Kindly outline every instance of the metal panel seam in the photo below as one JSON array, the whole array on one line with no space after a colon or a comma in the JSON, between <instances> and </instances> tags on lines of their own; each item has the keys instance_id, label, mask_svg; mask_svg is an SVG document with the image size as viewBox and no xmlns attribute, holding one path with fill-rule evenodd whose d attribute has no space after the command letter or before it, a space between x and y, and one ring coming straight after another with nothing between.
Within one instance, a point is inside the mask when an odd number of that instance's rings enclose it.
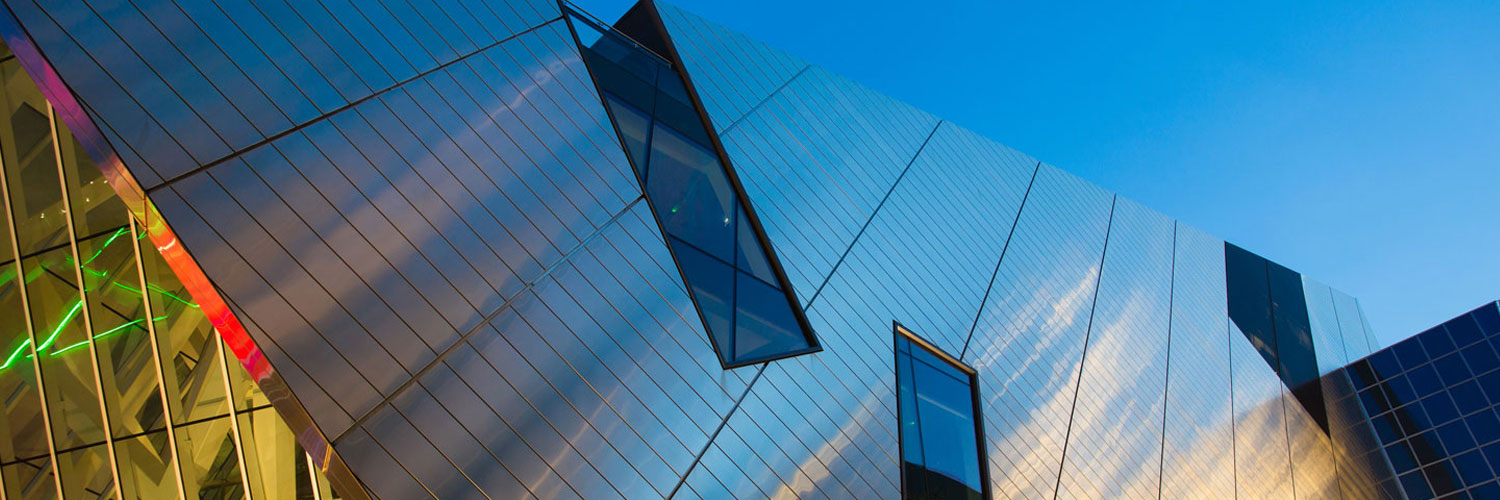
<instances>
[{"instance_id":1,"label":"metal panel seam","mask_svg":"<svg viewBox=\"0 0 1500 500\"><path fill-rule=\"evenodd\" d=\"M234 151L227 155L211 161L145 189L147 194L160 190L181 180L236 158L246 152L274 142L279 139L291 135L340 113L351 109L358 105L369 101L459 63L475 56L563 19L559 16L508 37L485 46L408 78L323 114Z\"/></svg>"},{"instance_id":2,"label":"metal panel seam","mask_svg":"<svg viewBox=\"0 0 1500 500\"><path fill-rule=\"evenodd\" d=\"M922 144L917 149L908 163L892 184L855 236L851 240L848 246L826 275L822 283L817 287L805 306L804 310L809 309L829 282L845 259L852 251L861 237L869 227L901 182L920 156L932 138L945 122L943 120L939 120Z\"/></svg>"},{"instance_id":3,"label":"metal panel seam","mask_svg":"<svg viewBox=\"0 0 1500 500\"><path fill-rule=\"evenodd\" d=\"M1089 342L1092 332L1092 324L1097 305L1100 284L1102 280L1103 268L1108 251L1108 246L1114 212L1119 195L1114 195L1112 199L1111 209L1096 279L1090 314L1083 345L1070 413L1068 425L1065 432L1061 455L1059 459L1058 472L1054 489L1054 500L1058 498L1068 445L1077 405L1078 390L1083 379L1082 375L1088 351Z\"/></svg>"},{"instance_id":4,"label":"metal panel seam","mask_svg":"<svg viewBox=\"0 0 1500 500\"><path fill-rule=\"evenodd\" d=\"M527 282L523 287L489 314L485 315L476 325L457 339L407 380L358 418L347 428L329 442L337 443L368 421L381 408L390 404L394 399L420 380L427 373L446 360L448 356L462 346L473 336L486 328L494 319L507 310L537 284L550 276L552 272L569 262L570 258L579 252L627 213L638 203L645 199L643 195L637 197L592 232L536 277Z\"/></svg>"},{"instance_id":5,"label":"metal panel seam","mask_svg":"<svg viewBox=\"0 0 1500 500\"><path fill-rule=\"evenodd\" d=\"M1006 253L1019 222L1020 217L1025 207L1042 162L1038 161L1035 167L1030 181L1019 205L1001 252L989 283L976 311L974 321L971 325L970 331L958 360L962 361L972 340L974 332L977 328L977 324L982 314Z\"/></svg>"}]
</instances>

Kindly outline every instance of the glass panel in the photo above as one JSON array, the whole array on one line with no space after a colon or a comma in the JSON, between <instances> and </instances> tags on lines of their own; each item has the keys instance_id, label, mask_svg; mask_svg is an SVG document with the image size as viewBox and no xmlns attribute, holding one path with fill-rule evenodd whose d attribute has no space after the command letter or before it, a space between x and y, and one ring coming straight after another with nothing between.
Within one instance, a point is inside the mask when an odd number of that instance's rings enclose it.
<instances>
[{"instance_id":1,"label":"glass panel","mask_svg":"<svg viewBox=\"0 0 1500 500\"><path fill-rule=\"evenodd\" d=\"M735 342L735 359L740 360L761 359L785 353L798 351L809 347L784 293L744 273L737 273L736 289Z\"/></svg>"},{"instance_id":2,"label":"glass panel","mask_svg":"<svg viewBox=\"0 0 1500 500\"><path fill-rule=\"evenodd\" d=\"M906 337L898 329L896 370L901 419L901 446L904 463L904 499L980 499L984 488L976 420L975 394L971 376Z\"/></svg>"},{"instance_id":3,"label":"glass panel","mask_svg":"<svg viewBox=\"0 0 1500 500\"><path fill-rule=\"evenodd\" d=\"M572 12L567 16L578 37L580 50L632 164L642 182L647 201L660 228L667 235L687 287L694 296L721 362L731 366L811 349L816 342L811 333L803 329L797 304L781 291L787 287L770 264L770 249L762 246L745 213L728 170L713 147L710 133L680 76L668 62L625 37ZM701 283L695 274L718 281ZM735 304L737 294L747 302Z\"/></svg>"},{"instance_id":4,"label":"glass panel","mask_svg":"<svg viewBox=\"0 0 1500 500\"><path fill-rule=\"evenodd\" d=\"M736 264L739 269L746 271L770 285L778 281L773 272L762 248L755 236L744 210L740 209L738 214L737 231L737 259Z\"/></svg>"},{"instance_id":5,"label":"glass panel","mask_svg":"<svg viewBox=\"0 0 1500 500\"><path fill-rule=\"evenodd\" d=\"M618 130L624 141L626 151L638 176L643 180L647 172L647 158L651 121L648 115L636 108L612 96L606 95L605 100L609 105Z\"/></svg>"},{"instance_id":6,"label":"glass panel","mask_svg":"<svg viewBox=\"0 0 1500 500\"><path fill-rule=\"evenodd\" d=\"M57 455L63 488L63 499L92 499L116 498L107 447L103 444L63 453Z\"/></svg>"},{"instance_id":7,"label":"glass panel","mask_svg":"<svg viewBox=\"0 0 1500 500\"><path fill-rule=\"evenodd\" d=\"M261 407L271 404L257 384L252 380L244 367L228 349L227 345L220 336L218 343L226 365L235 408L238 411Z\"/></svg>"},{"instance_id":8,"label":"glass panel","mask_svg":"<svg viewBox=\"0 0 1500 500\"><path fill-rule=\"evenodd\" d=\"M167 431L158 431L153 433L117 441L115 447L120 469L121 498L125 500L149 500L177 497L177 477L173 466Z\"/></svg>"},{"instance_id":9,"label":"glass panel","mask_svg":"<svg viewBox=\"0 0 1500 500\"><path fill-rule=\"evenodd\" d=\"M94 365L87 348L89 337L85 329L82 302L75 282L77 275L72 265L72 248L66 246L28 259L23 259L32 321L36 328L37 355L41 366L54 439L54 446L63 449L98 443L104 440L103 424L94 377Z\"/></svg>"},{"instance_id":10,"label":"glass panel","mask_svg":"<svg viewBox=\"0 0 1500 500\"><path fill-rule=\"evenodd\" d=\"M44 500L58 498L52 467L48 457L43 457L3 466L5 494L7 499L26 500Z\"/></svg>"},{"instance_id":11,"label":"glass panel","mask_svg":"<svg viewBox=\"0 0 1500 500\"><path fill-rule=\"evenodd\" d=\"M22 256L63 243L68 239L65 214L46 101L24 72L15 58L0 63L0 78L4 85L4 92L0 96L0 110L5 115L0 120L0 156L3 160L20 250Z\"/></svg>"},{"instance_id":12,"label":"glass panel","mask_svg":"<svg viewBox=\"0 0 1500 500\"><path fill-rule=\"evenodd\" d=\"M207 319L157 252L150 246L149 241L141 241L140 245L147 284L147 297L151 302L165 386L174 421L178 424L226 414L228 410L220 361L217 351L221 344L218 336Z\"/></svg>"},{"instance_id":13,"label":"glass panel","mask_svg":"<svg viewBox=\"0 0 1500 500\"><path fill-rule=\"evenodd\" d=\"M725 357L724 362L729 363L734 359L727 359L733 354L730 343L732 338L734 293L733 285L734 273L733 269L721 262L672 237L671 248L682 271L685 281L689 286L707 324L710 336L713 340L719 353Z\"/></svg>"},{"instance_id":14,"label":"glass panel","mask_svg":"<svg viewBox=\"0 0 1500 500\"><path fill-rule=\"evenodd\" d=\"M734 212L734 194L713 152L687 139L677 132L658 123L653 133L650 175L647 179L647 192L665 231L727 262L734 260L734 233L732 227Z\"/></svg>"},{"instance_id":15,"label":"glass panel","mask_svg":"<svg viewBox=\"0 0 1500 500\"><path fill-rule=\"evenodd\" d=\"M59 122L57 139L62 158L63 171L74 220L74 234L81 238L113 232L126 226L129 212L118 198L98 167L83 149L81 144L73 138L70 131ZM87 259L87 255L80 255Z\"/></svg>"},{"instance_id":16,"label":"glass panel","mask_svg":"<svg viewBox=\"0 0 1500 500\"><path fill-rule=\"evenodd\" d=\"M306 479L304 454L298 446L293 433L272 409L267 408L243 414L238 416L248 476L250 480L252 498L297 498L299 477Z\"/></svg>"},{"instance_id":17,"label":"glass panel","mask_svg":"<svg viewBox=\"0 0 1500 500\"><path fill-rule=\"evenodd\" d=\"M128 226L79 242L83 275L96 352L100 362L100 374L112 427L117 435L136 434L164 428L165 416L160 396L155 363L132 241ZM76 344L62 348L87 351L87 344Z\"/></svg>"},{"instance_id":18,"label":"glass panel","mask_svg":"<svg viewBox=\"0 0 1500 500\"><path fill-rule=\"evenodd\" d=\"M232 434L230 417L224 417L176 429L178 452L186 494L190 498L236 499L245 496Z\"/></svg>"},{"instance_id":19,"label":"glass panel","mask_svg":"<svg viewBox=\"0 0 1500 500\"><path fill-rule=\"evenodd\" d=\"M20 282L17 278L17 267L13 261L0 270L0 345L5 347L0 353L0 394L6 394L5 404L0 406L3 412L0 416L0 462L8 462L20 458L38 457L47 453L46 431L36 381L32 347L22 306Z\"/></svg>"}]
</instances>

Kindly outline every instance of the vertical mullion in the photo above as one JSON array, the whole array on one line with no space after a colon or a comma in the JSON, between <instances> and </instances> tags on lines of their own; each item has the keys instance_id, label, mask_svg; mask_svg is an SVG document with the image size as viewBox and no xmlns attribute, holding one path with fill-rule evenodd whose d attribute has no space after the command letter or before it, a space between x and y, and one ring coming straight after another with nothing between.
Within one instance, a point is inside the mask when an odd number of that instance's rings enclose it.
<instances>
[{"instance_id":1,"label":"vertical mullion","mask_svg":"<svg viewBox=\"0 0 1500 500\"><path fill-rule=\"evenodd\" d=\"M53 108L49 102L47 106L47 112L53 151L62 195L61 199L66 215L65 220L69 238L69 246L72 256L76 282L76 288L80 302L80 314L83 319L87 345L93 369L93 376L108 460L114 488L118 497L120 481L119 469L115 454L112 427L107 408L101 376L101 368L97 354L88 299L84 289L77 235L73 219L76 214L73 209L59 142L60 135ZM54 471L60 473L58 466L54 461Z\"/></svg>"},{"instance_id":2,"label":"vertical mullion","mask_svg":"<svg viewBox=\"0 0 1500 500\"><path fill-rule=\"evenodd\" d=\"M158 390L162 402L171 462L176 481L179 498L186 499L185 480L182 471L179 451L175 434L173 406L170 401L161 360L162 355L155 326L155 317L149 295L149 290L144 270L144 260L138 232L138 222L131 216L128 221L137 271L152 354L153 365L158 382Z\"/></svg>"},{"instance_id":3,"label":"vertical mullion","mask_svg":"<svg viewBox=\"0 0 1500 500\"><path fill-rule=\"evenodd\" d=\"M54 440L48 404L38 355L36 349L36 335L30 308L24 270L22 263L15 221L5 176L0 174L0 193L3 197L7 216L6 221L9 227L17 278L18 289L29 343L31 347L31 359L45 432L48 445L49 467L53 469L54 485L58 498L62 498L62 487L57 467L56 445Z\"/></svg>"},{"instance_id":4,"label":"vertical mullion","mask_svg":"<svg viewBox=\"0 0 1500 500\"><path fill-rule=\"evenodd\" d=\"M221 369L221 378L224 384L226 397L228 404L228 412L235 449L236 457L239 462L239 468L245 500L253 500L252 484L249 477L248 465L245 459L244 447L240 427L238 423L238 414L235 395L229 374L229 363L225 352L227 347L221 336L215 335L217 343L216 349Z\"/></svg>"},{"instance_id":5,"label":"vertical mullion","mask_svg":"<svg viewBox=\"0 0 1500 500\"><path fill-rule=\"evenodd\" d=\"M324 500L322 495L321 486L318 481L317 474L318 469L310 454L304 452L302 457L307 465L307 475L313 496L313 500Z\"/></svg>"}]
</instances>

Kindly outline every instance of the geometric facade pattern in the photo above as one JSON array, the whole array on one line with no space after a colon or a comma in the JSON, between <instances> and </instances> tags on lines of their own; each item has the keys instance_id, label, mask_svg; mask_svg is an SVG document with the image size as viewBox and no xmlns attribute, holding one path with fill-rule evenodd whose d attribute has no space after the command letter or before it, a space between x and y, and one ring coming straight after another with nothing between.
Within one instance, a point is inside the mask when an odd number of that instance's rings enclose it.
<instances>
[{"instance_id":1,"label":"geometric facade pattern","mask_svg":"<svg viewBox=\"0 0 1500 500\"><path fill-rule=\"evenodd\" d=\"M246 370L226 354L227 346L109 185L9 50L0 45L0 104L7 118L0 122L0 308L0 393L5 394L0 434L0 499L74 498L333 498L330 486Z\"/></svg>"},{"instance_id":2,"label":"geometric facade pattern","mask_svg":"<svg viewBox=\"0 0 1500 500\"><path fill-rule=\"evenodd\" d=\"M1492 302L1359 361L1342 370L1354 381L1359 400L1404 489L1408 498L1500 498L1500 439L1500 357L1495 353L1500 346L1500 305Z\"/></svg>"},{"instance_id":3,"label":"geometric facade pattern","mask_svg":"<svg viewBox=\"0 0 1500 500\"><path fill-rule=\"evenodd\" d=\"M609 34L650 46L680 79L683 117L697 117L699 155L728 179L743 215L715 219L764 251L771 275L752 258L729 273L758 274L807 339L790 357L720 356L715 328L700 287L681 262L682 219L643 186L634 138L608 106L601 82L569 24L570 8L554 0L76 1L3 0L0 34L15 54L2 60L10 124L0 138L9 242L0 258L0 341L8 427L0 451L4 498L314 497L371 498L901 498L903 454L893 322L972 373L981 474L990 498L1407 498L1418 477L1437 490L1476 496L1488 487L1468 477L1487 437L1447 459L1418 458L1422 473L1386 456L1393 444L1420 442L1370 425L1425 403L1401 393L1371 407L1369 387L1453 368L1424 341L1424 363L1376 367L1373 338L1356 299L1268 261L1233 257L1236 247L989 139L674 7L643 1ZM1255 323L1237 313L1243 283L1255 292ZM1460 482L1432 483L1448 464ZM1384 378L1344 368L1359 360ZM1467 362L1482 391L1488 373Z\"/></svg>"}]
</instances>

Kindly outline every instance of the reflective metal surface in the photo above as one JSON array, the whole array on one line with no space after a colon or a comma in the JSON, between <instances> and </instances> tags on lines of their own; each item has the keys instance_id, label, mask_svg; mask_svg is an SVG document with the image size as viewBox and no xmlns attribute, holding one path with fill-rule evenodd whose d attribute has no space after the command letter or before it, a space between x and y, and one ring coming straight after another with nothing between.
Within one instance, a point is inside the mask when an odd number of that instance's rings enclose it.
<instances>
[{"instance_id":1,"label":"reflective metal surface","mask_svg":"<svg viewBox=\"0 0 1500 500\"><path fill-rule=\"evenodd\" d=\"M1259 347L1230 321L1224 243L990 140L673 7L652 5L689 83L670 92L702 103L710 130L682 131L679 144L721 145L786 279L824 351L725 371L692 299L667 243L668 235L701 247L755 277L766 272L733 231L707 242L698 228L744 217L721 204L712 221L685 214L657 225L632 165L689 157L653 139L652 113L627 114L599 94L558 4L547 0L372 2L7 1L0 32L19 54L0 63L9 118L0 122L6 217L0 259L1 388L8 394L0 452L2 498L173 497L330 498L330 483L349 498L900 498L902 457L891 321L898 321L977 370L984 470L993 498L1403 498L1399 487L1450 472L1465 481L1488 452L1484 420L1498 416L1445 393L1417 398L1422 381L1493 398L1480 339L1456 355L1419 342L1362 360L1377 377L1341 367L1377 347L1355 299L1308 280L1265 281L1290 317L1305 304L1306 326L1267 319ZM1327 415L1326 429L1261 352L1283 338L1305 341ZM1393 468L1385 452L1463 439L1464 455ZM1386 434L1379 422L1414 412L1443 415L1428 437ZM1461 482L1477 495L1496 483Z\"/></svg>"}]
</instances>

